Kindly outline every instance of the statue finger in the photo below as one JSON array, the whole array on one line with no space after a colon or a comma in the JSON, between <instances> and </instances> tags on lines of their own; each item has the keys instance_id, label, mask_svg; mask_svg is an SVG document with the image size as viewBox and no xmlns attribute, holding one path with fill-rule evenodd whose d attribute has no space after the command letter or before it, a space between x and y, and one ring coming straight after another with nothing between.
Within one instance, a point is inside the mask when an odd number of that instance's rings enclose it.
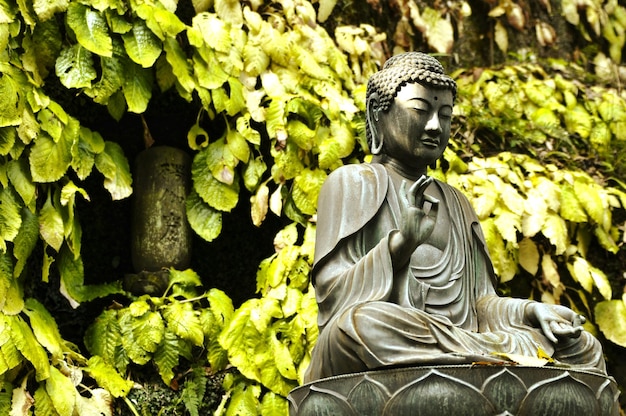
<instances>
[{"instance_id":1,"label":"statue finger","mask_svg":"<svg viewBox=\"0 0 626 416\"><path fill-rule=\"evenodd\" d=\"M423 175L412 185L409 191L410 198L412 199L411 201L415 206L422 207L424 201L426 188L432 183L433 179L434 178Z\"/></svg>"},{"instance_id":2,"label":"statue finger","mask_svg":"<svg viewBox=\"0 0 626 416\"><path fill-rule=\"evenodd\" d=\"M428 216L432 218L436 218L438 214L439 203L440 201L436 198L433 197L429 195L424 195L424 199L429 203L429 208L427 214Z\"/></svg>"},{"instance_id":3,"label":"statue finger","mask_svg":"<svg viewBox=\"0 0 626 416\"><path fill-rule=\"evenodd\" d=\"M558 340L555 335L553 331L552 327L555 322L553 321L549 322L543 321L541 323L541 327L544 334L550 341L554 343L558 342Z\"/></svg>"},{"instance_id":4,"label":"statue finger","mask_svg":"<svg viewBox=\"0 0 626 416\"><path fill-rule=\"evenodd\" d=\"M407 193L406 188L407 185L405 180L403 180L400 187L399 197L401 201L401 207L410 206L410 201L409 201Z\"/></svg>"}]
</instances>

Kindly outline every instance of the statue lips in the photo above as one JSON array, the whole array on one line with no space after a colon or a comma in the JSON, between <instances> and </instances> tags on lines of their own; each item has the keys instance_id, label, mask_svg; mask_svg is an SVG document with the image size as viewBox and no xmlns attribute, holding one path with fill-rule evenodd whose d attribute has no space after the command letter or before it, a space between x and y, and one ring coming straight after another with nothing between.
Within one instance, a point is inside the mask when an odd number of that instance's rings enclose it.
<instances>
[{"instance_id":1,"label":"statue lips","mask_svg":"<svg viewBox=\"0 0 626 416\"><path fill-rule=\"evenodd\" d=\"M439 147L440 143L440 142L439 138L435 137L427 136L423 138L422 137L421 141L425 146L435 148Z\"/></svg>"}]
</instances>

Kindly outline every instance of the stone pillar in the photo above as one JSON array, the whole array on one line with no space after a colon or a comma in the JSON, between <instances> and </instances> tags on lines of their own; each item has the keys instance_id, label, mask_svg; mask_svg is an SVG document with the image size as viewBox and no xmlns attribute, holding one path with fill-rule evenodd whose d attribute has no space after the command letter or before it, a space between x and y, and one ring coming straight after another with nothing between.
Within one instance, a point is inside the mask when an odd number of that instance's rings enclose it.
<instances>
[{"instance_id":1,"label":"stone pillar","mask_svg":"<svg viewBox=\"0 0 626 416\"><path fill-rule=\"evenodd\" d=\"M135 162L133 214L132 227L132 263L137 274L131 286L137 287L137 280L152 280L150 284L160 286L155 280L163 280L158 276L164 268L173 267L180 270L185 269L190 265L192 233L186 217L186 197L190 189L190 156L182 150L166 146L154 146L140 153Z\"/></svg>"}]
</instances>

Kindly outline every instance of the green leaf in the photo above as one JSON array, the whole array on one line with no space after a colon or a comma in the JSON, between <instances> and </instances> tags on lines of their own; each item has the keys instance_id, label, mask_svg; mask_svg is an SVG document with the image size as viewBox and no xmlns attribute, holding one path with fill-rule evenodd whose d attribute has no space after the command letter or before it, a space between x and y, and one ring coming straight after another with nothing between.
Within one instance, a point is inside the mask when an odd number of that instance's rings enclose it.
<instances>
[{"instance_id":1,"label":"green leaf","mask_svg":"<svg viewBox=\"0 0 626 416\"><path fill-rule=\"evenodd\" d=\"M6 297L6 292L11 283L10 283L13 278L13 262L9 252L0 252L0 306ZM1 331L2 327L0 325L0 340L1 338ZM0 346L3 344L0 342Z\"/></svg>"},{"instance_id":2,"label":"green leaf","mask_svg":"<svg viewBox=\"0 0 626 416\"><path fill-rule=\"evenodd\" d=\"M172 37L167 37L164 41L164 45L163 45L166 55L167 62L171 65L172 70L178 81L185 91L190 93L195 89L196 83L193 77L193 71L189 61L182 48L176 39Z\"/></svg>"},{"instance_id":3,"label":"green leaf","mask_svg":"<svg viewBox=\"0 0 626 416\"><path fill-rule=\"evenodd\" d=\"M175 38L179 33L185 30L186 26L175 14L177 3L176 1L172 0L170 4L169 11L165 1L160 3L166 7L155 6L150 3L142 4L134 8L135 11L140 18L144 20L152 32L162 40Z\"/></svg>"},{"instance_id":4,"label":"green leaf","mask_svg":"<svg viewBox=\"0 0 626 416\"><path fill-rule=\"evenodd\" d=\"M264 416L282 416L289 413L289 408L288 401L282 396L269 391L264 394L261 403L260 415Z\"/></svg>"},{"instance_id":5,"label":"green leaf","mask_svg":"<svg viewBox=\"0 0 626 416\"><path fill-rule=\"evenodd\" d=\"M272 170L272 176L276 183L281 183L287 180L292 179L299 175L301 171L305 168L303 161L299 156L299 150L297 146L290 142L288 142L284 150L272 150L272 155L274 158L275 165Z\"/></svg>"},{"instance_id":6,"label":"green leaf","mask_svg":"<svg viewBox=\"0 0 626 416\"><path fill-rule=\"evenodd\" d=\"M129 164L120 145L114 142L106 141L104 150L96 156L95 163L97 168L104 176L104 186L109 192L113 200L118 200L123 199L131 195L132 191L132 181Z\"/></svg>"},{"instance_id":7,"label":"green leaf","mask_svg":"<svg viewBox=\"0 0 626 416\"><path fill-rule=\"evenodd\" d=\"M531 121L540 129L547 134L553 134L560 125L560 120L558 116L551 110L545 107L541 107L532 113L531 117Z\"/></svg>"},{"instance_id":8,"label":"green leaf","mask_svg":"<svg viewBox=\"0 0 626 416\"><path fill-rule=\"evenodd\" d=\"M122 87L123 94L130 112L141 114L146 110L152 94L153 77L151 69L147 68L143 68L139 65L127 59L124 64L124 73L125 77Z\"/></svg>"},{"instance_id":9,"label":"green leaf","mask_svg":"<svg viewBox=\"0 0 626 416\"><path fill-rule=\"evenodd\" d=\"M321 187L327 176L323 170L319 169L314 170L304 169L294 180L292 195L295 203L299 210L307 215L311 215L315 214L317 206L317 201Z\"/></svg>"},{"instance_id":10,"label":"green leaf","mask_svg":"<svg viewBox=\"0 0 626 416\"><path fill-rule=\"evenodd\" d=\"M21 282L16 278L11 276L10 268L11 268L10 260L3 256L3 260L8 260L9 264L3 264L5 273L2 283L3 298L0 302L2 313L6 315L16 315L22 312L24 307L24 295Z\"/></svg>"},{"instance_id":11,"label":"green leaf","mask_svg":"<svg viewBox=\"0 0 626 416\"><path fill-rule=\"evenodd\" d=\"M498 201L498 194L493 184L486 183L483 185L475 185L472 191L474 196L471 200L474 208L479 219L482 220L490 216L497 205Z\"/></svg>"},{"instance_id":12,"label":"green leaf","mask_svg":"<svg viewBox=\"0 0 626 416\"><path fill-rule=\"evenodd\" d=\"M203 201L219 211L230 211L236 206L239 196L239 183L236 179L236 173L234 170L237 161L224 144L223 139L213 143L198 153L194 158L192 165L192 171L193 187Z\"/></svg>"},{"instance_id":13,"label":"green leaf","mask_svg":"<svg viewBox=\"0 0 626 416\"><path fill-rule=\"evenodd\" d=\"M607 339L623 347L626 347L626 306L623 300L608 300L597 303L595 307L595 314L596 322L600 329Z\"/></svg>"},{"instance_id":14,"label":"green leaf","mask_svg":"<svg viewBox=\"0 0 626 416\"><path fill-rule=\"evenodd\" d=\"M0 96L3 98L0 101L0 127L20 125L21 113L21 107L19 94L20 88L12 78L3 74L0 78Z\"/></svg>"},{"instance_id":15,"label":"green leaf","mask_svg":"<svg viewBox=\"0 0 626 416\"><path fill-rule=\"evenodd\" d=\"M200 322L198 312L194 310L192 303L173 302L161 311L167 323L167 327L178 336L183 339L190 342L196 346L202 346L204 342L204 334Z\"/></svg>"},{"instance_id":16,"label":"green leaf","mask_svg":"<svg viewBox=\"0 0 626 416\"><path fill-rule=\"evenodd\" d=\"M124 83L125 77L125 63L128 59L125 52L122 43L118 38L113 41L113 51L110 57L104 56L100 57L100 62L101 76L91 87L84 90L86 94L94 100L94 102L101 104L109 104L109 99L113 94L121 89Z\"/></svg>"},{"instance_id":17,"label":"green leaf","mask_svg":"<svg viewBox=\"0 0 626 416\"><path fill-rule=\"evenodd\" d=\"M243 176L244 182L245 187L251 192L256 189L263 175L267 169L267 167L261 155L251 160L246 164Z\"/></svg>"},{"instance_id":18,"label":"green leaf","mask_svg":"<svg viewBox=\"0 0 626 416\"><path fill-rule=\"evenodd\" d=\"M200 276L192 270L190 269L183 271L176 270L174 269L170 269L169 284L173 286L173 285L177 285L190 286L195 287L202 286L202 282Z\"/></svg>"},{"instance_id":19,"label":"green leaf","mask_svg":"<svg viewBox=\"0 0 626 416\"><path fill-rule=\"evenodd\" d=\"M221 66L213 50L205 50L200 47L192 57L193 67L196 77L198 85L209 90L213 90L222 87L224 83L228 80L229 76Z\"/></svg>"},{"instance_id":20,"label":"green leaf","mask_svg":"<svg viewBox=\"0 0 626 416\"><path fill-rule=\"evenodd\" d=\"M17 261L16 261L13 273L14 277L20 277L25 266L39 239L39 224L38 217L27 208L23 208L21 212L22 222L18 233L13 241L14 245L13 250L13 254Z\"/></svg>"},{"instance_id":21,"label":"green leaf","mask_svg":"<svg viewBox=\"0 0 626 416\"><path fill-rule=\"evenodd\" d=\"M208 146L209 142L209 136L207 132L197 123L190 128L187 134L188 143L189 147L193 150L199 150Z\"/></svg>"},{"instance_id":22,"label":"green leaf","mask_svg":"<svg viewBox=\"0 0 626 416\"><path fill-rule=\"evenodd\" d=\"M212 288L207 294L207 298L210 304L211 310L215 317L217 318L221 325L226 325L230 320L234 314L234 310L232 300L222 291L218 289Z\"/></svg>"},{"instance_id":23,"label":"green leaf","mask_svg":"<svg viewBox=\"0 0 626 416\"><path fill-rule=\"evenodd\" d=\"M13 369L23 364L24 356L19 351L16 345L11 338L11 332L12 328L11 321L17 317L0 314L0 373L4 375L8 371Z\"/></svg>"},{"instance_id":24,"label":"green leaf","mask_svg":"<svg viewBox=\"0 0 626 416\"><path fill-rule=\"evenodd\" d=\"M201 237L208 242L212 241L220 235L222 228L222 213L218 211L203 201L195 190L192 190L188 196L186 202L186 211L187 219L192 229Z\"/></svg>"},{"instance_id":25,"label":"green leaf","mask_svg":"<svg viewBox=\"0 0 626 416\"><path fill-rule=\"evenodd\" d=\"M293 359L286 345L277 338L277 333L273 331L270 332L271 344L271 348L273 352L274 362L275 365L282 376L288 379L297 380L297 374Z\"/></svg>"},{"instance_id":26,"label":"green leaf","mask_svg":"<svg viewBox=\"0 0 626 416\"><path fill-rule=\"evenodd\" d=\"M64 86L69 89L80 88L87 88L91 87L91 82L96 78L97 74L93 66L92 53L78 43L64 48L57 59L55 67L56 74Z\"/></svg>"},{"instance_id":27,"label":"green leaf","mask_svg":"<svg viewBox=\"0 0 626 416\"><path fill-rule=\"evenodd\" d=\"M243 51L244 67L244 71L252 77L256 77L263 73L268 67L270 63L270 59L261 46L257 41L248 41L245 46Z\"/></svg>"},{"instance_id":28,"label":"green leaf","mask_svg":"<svg viewBox=\"0 0 626 416\"><path fill-rule=\"evenodd\" d=\"M226 368L229 364L227 351L223 348L221 346L218 341L218 336L223 326L220 324L212 311L208 309L201 310L200 319L205 335L207 354L207 359L208 359L213 371L220 371Z\"/></svg>"},{"instance_id":29,"label":"green leaf","mask_svg":"<svg viewBox=\"0 0 626 416\"><path fill-rule=\"evenodd\" d=\"M39 415L54 416L60 416L56 410L53 402L50 396L46 391L45 385L41 384L36 390L34 396L35 414Z\"/></svg>"},{"instance_id":30,"label":"green leaf","mask_svg":"<svg viewBox=\"0 0 626 416\"><path fill-rule=\"evenodd\" d=\"M116 310L109 309L102 312L90 326L86 330L84 338L85 345L90 353L94 356L99 356L111 365L115 364L116 349L121 348L121 331Z\"/></svg>"},{"instance_id":31,"label":"green leaf","mask_svg":"<svg viewBox=\"0 0 626 416\"><path fill-rule=\"evenodd\" d=\"M162 340L154 354L153 360L157 367L162 380L166 385L170 385L171 382L175 375L174 370L179 365L179 353L181 350L180 340L177 335L172 332L171 330L167 329Z\"/></svg>"},{"instance_id":32,"label":"green leaf","mask_svg":"<svg viewBox=\"0 0 626 416\"><path fill-rule=\"evenodd\" d=\"M45 242L58 252L60 249L64 241L64 227L63 218L59 208L53 201L50 192L43 206L40 211L39 222L40 234Z\"/></svg>"},{"instance_id":33,"label":"green leaf","mask_svg":"<svg viewBox=\"0 0 626 416\"><path fill-rule=\"evenodd\" d=\"M574 184L574 190L578 200L591 219L597 224L603 225L604 213L605 208L597 185L583 182L577 179Z\"/></svg>"},{"instance_id":34,"label":"green leaf","mask_svg":"<svg viewBox=\"0 0 626 416\"><path fill-rule=\"evenodd\" d=\"M70 166L72 159L72 148L73 144L64 134L56 143L48 134L41 133L32 147L29 159L31 173L34 182L55 182L61 178L66 172Z\"/></svg>"},{"instance_id":35,"label":"green leaf","mask_svg":"<svg viewBox=\"0 0 626 416\"><path fill-rule=\"evenodd\" d=\"M69 26L74 32L79 43L88 50L96 54L103 56L112 56L112 41L108 31L108 27L105 19L101 13L79 3L72 2L68 7L67 16L67 22Z\"/></svg>"},{"instance_id":36,"label":"green leaf","mask_svg":"<svg viewBox=\"0 0 626 416\"><path fill-rule=\"evenodd\" d=\"M87 367L83 369L94 379L95 379L98 385L103 387L115 397L124 397L129 393L133 386L134 382L123 378L112 365L104 361L102 357L96 356L92 356L88 361Z\"/></svg>"},{"instance_id":37,"label":"green leaf","mask_svg":"<svg viewBox=\"0 0 626 416\"><path fill-rule=\"evenodd\" d=\"M163 338L165 331L165 323L159 313L150 311L138 317L133 316L129 310L122 310L120 313L120 320L119 320L122 336L122 344L130 359L135 363L141 365L147 364L152 358L152 356L157 349Z\"/></svg>"},{"instance_id":38,"label":"green leaf","mask_svg":"<svg viewBox=\"0 0 626 416\"><path fill-rule=\"evenodd\" d=\"M10 188L3 188L0 188L0 238L2 239L0 242L0 248L4 251L6 250L5 241L13 241L18 234L21 226L22 220L20 213L21 207L16 195Z\"/></svg>"},{"instance_id":39,"label":"green leaf","mask_svg":"<svg viewBox=\"0 0 626 416\"><path fill-rule=\"evenodd\" d=\"M232 45L228 24L223 21L215 14L203 12L198 14L193 18L192 25L192 29L188 30L189 41L194 46L199 47L204 43L214 50L224 53L228 53Z\"/></svg>"},{"instance_id":40,"label":"green leaf","mask_svg":"<svg viewBox=\"0 0 626 416\"><path fill-rule=\"evenodd\" d=\"M4 156L8 154L13 148L17 137L17 133L15 128L11 127L0 127L0 155ZM0 119L0 124L2 123L2 119Z\"/></svg>"},{"instance_id":41,"label":"green leaf","mask_svg":"<svg viewBox=\"0 0 626 416\"><path fill-rule=\"evenodd\" d=\"M42 21L46 21L51 18L52 18L55 13L62 13L66 11L69 4L69 0L33 0L33 8L38 17Z\"/></svg>"},{"instance_id":42,"label":"green leaf","mask_svg":"<svg viewBox=\"0 0 626 416\"><path fill-rule=\"evenodd\" d=\"M136 63L140 65L144 68L151 68L162 52L162 46L160 41L156 36L146 25L141 19L134 21L132 30L122 35L125 49L131 59Z\"/></svg>"},{"instance_id":43,"label":"green leaf","mask_svg":"<svg viewBox=\"0 0 626 416\"><path fill-rule=\"evenodd\" d=\"M287 122L286 128L289 139L294 141L298 147L307 151L312 149L316 142L316 138L317 134L316 130L309 128L306 124L301 121L297 119L294 119ZM338 153L336 158L334 159L338 159Z\"/></svg>"},{"instance_id":44,"label":"green leaf","mask_svg":"<svg viewBox=\"0 0 626 416\"><path fill-rule=\"evenodd\" d=\"M35 208L32 206L35 201L36 193L36 188L31 177L27 159L25 158L18 158L20 159L9 161L7 169L7 173L10 181L14 188L20 196L24 204L31 208Z\"/></svg>"},{"instance_id":45,"label":"green leaf","mask_svg":"<svg viewBox=\"0 0 626 416\"><path fill-rule=\"evenodd\" d=\"M76 397L78 393L75 388L70 378L61 373L59 370L52 366L50 368L50 377L46 382L46 391L52 400L55 408L60 415L69 415L73 414L76 403Z\"/></svg>"},{"instance_id":46,"label":"green leaf","mask_svg":"<svg viewBox=\"0 0 626 416\"><path fill-rule=\"evenodd\" d=\"M50 364L47 354L44 349L39 343L27 323L19 316L13 316L7 319L10 330L10 335L16 347L23 356L32 364L35 369L36 380L40 381L48 379L51 374L51 369L53 368Z\"/></svg>"},{"instance_id":47,"label":"green leaf","mask_svg":"<svg viewBox=\"0 0 626 416\"><path fill-rule=\"evenodd\" d=\"M25 307L24 311L29 318L30 325L38 342L49 351L53 359L62 360L64 351L64 341L59 332L56 322L49 312L45 309L43 305L33 298L28 298L25 303Z\"/></svg>"},{"instance_id":48,"label":"green leaf","mask_svg":"<svg viewBox=\"0 0 626 416\"><path fill-rule=\"evenodd\" d=\"M571 133L578 133L583 139L587 139L590 135L593 123L591 115L588 113L582 105L578 104L575 106L567 110L564 114L564 119L567 130Z\"/></svg>"},{"instance_id":49,"label":"green leaf","mask_svg":"<svg viewBox=\"0 0 626 416\"><path fill-rule=\"evenodd\" d=\"M258 414L258 398L260 394L260 387L257 385L250 385L250 381L242 382L241 381L232 388L232 394L225 415L227 416L254 415Z\"/></svg>"},{"instance_id":50,"label":"green leaf","mask_svg":"<svg viewBox=\"0 0 626 416\"><path fill-rule=\"evenodd\" d=\"M64 246L59 253L58 260L58 265L61 281L60 293L65 296L73 307L77 307L80 302L84 302L114 294L122 293L121 282L115 282L96 285L84 285L84 270L81 256L74 256L67 246Z\"/></svg>"},{"instance_id":51,"label":"green leaf","mask_svg":"<svg viewBox=\"0 0 626 416\"><path fill-rule=\"evenodd\" d=\"M254 321L250 318L252 313L260 313L260 299L250 299L241 306L221 333L219 337L219 342L224 349L228 351L228 355L231 363L236 366L243 375L250 379L260 381L260 373L261 369L255 364L254 359L255 352L258 344L262 342L262 334L257 328ZM270 353L266 350L266 354Z\"/></svg>"},{"instance_id":52,"label":"green leaf","mask_svg":"<svg viewBox=\"0 0 626 416\"><path fill-rule=\"evenodd\" d=\"M250 155L250 148L248 144L243 135L236 130L228 130L226 137L226 144L230 153L240 161L246 163L247 163Z\"/></svg>"},{"instance_id":53,"label":"green leaf","mask_svg":"<svg viewBox=\"0 0 626 416\"><path fill-rule=\"evenodd\" d=\"M560 216L564 219L572 222L583 223L587 221L588 217L578 199L576 195L574 187L568 183L564 183L561 185L560 196Z\"/></svg>"},{"instance_id":54,"label":"green leaf","mask_svg":"<svg viewBox=\"0 0 626 416\"><path fill-rule=\"evenodd\" d=\"M91 172L95 163L95 156L105 150L105 142L99 133L81 126L76 144L72 149L72 160L71 165L79 178L79 179L83 180L87 178Z\"/></svg>"}]
</instances>

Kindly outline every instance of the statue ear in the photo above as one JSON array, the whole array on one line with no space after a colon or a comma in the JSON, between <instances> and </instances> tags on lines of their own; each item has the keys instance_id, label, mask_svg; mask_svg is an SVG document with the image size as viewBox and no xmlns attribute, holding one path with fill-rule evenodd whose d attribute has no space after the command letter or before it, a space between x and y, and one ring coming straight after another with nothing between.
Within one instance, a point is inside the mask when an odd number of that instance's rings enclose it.
<instances>
[{"instance_id":1,"label":"statue ear","mask_svg":"<svg viewBox=\"0 0 626 416\"><path fill-rule=\"evenodd\" d=\"M383 144L383 140L379 135L377 123L379 120L380 107L379 94L374 92L369 95L366 105L366 119L369 131L368 132L370 139L370 152L375 155L380 153Z\"/></svg>"}]
</instances>

